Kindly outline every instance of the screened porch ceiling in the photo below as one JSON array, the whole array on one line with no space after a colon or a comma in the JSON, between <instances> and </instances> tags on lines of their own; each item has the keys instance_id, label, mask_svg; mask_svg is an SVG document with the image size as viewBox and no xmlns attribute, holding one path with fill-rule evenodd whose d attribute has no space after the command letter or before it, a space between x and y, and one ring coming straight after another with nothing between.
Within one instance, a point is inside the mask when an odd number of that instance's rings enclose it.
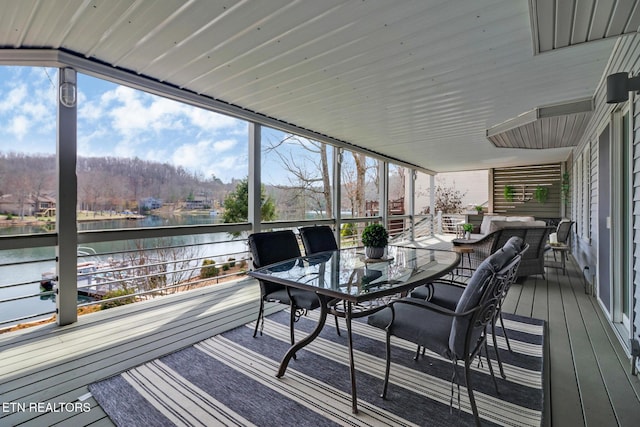
<instances>
[{"instance_id":1,"label":"screened porch ceiling","mask_svg":"<svg viewBox=\"0 0 640 427\"><path fill-rule=\"evenodd\" d=\"M15 49L55 49L105 66L117 73L123 71L212 99L229 111L244 111L321 134L435 172L454 171L564 161L572 147L561 144L548 149L498 148L487 139L488 130L541 107L591 98L604 75L617 35L637 32L640 18L639 0L455 0L271 0L267 1L155 0L0 0L0 64L15 63L11 56ZM516 136L529 134L505 128L505 139L514 138L512 147L538 147ZM567 120L564 113L557 120Z\"/></svg>"}]
</instances>

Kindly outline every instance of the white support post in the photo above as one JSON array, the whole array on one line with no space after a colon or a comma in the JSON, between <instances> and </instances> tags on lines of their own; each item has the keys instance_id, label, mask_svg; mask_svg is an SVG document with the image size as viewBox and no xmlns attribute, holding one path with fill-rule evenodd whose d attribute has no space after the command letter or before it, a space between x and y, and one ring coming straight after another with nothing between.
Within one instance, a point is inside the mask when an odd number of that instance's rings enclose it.
<instances>
[{"instance_id":1,"label":"white support post","mask_svg":"<svg viewBox=\"0 0 640 427\"><path fill-rule=\"evenodd\" d=\"M435 232L434 227L436 223L435 218L436 220L435 203L435 176L430 174L429 179L430 191L429 212L431 212L433 225L432 224L431 235L435 234Z\"/></svg>"},{"instance_id":2,"label":"white support post","mask_svg":"<svg viewBox=\"0 0 640 427\"><path fill-rule=\"evenodd\" d=\"M56 167L57 181L56 229L58 238L56 249L56 266L58 278L58 283L56 299L57 319L57 324L61 326L77 322L77 214L76 210L77 196L77 178L76 174L77 150L77 108L74 95L73 103L69 103L70 97L65 98L67 106L63 104L63 90L75 91L76 75L75 70L69 68L59 69L58 88L57 158ZM73 83L73 87L68 86Z\"/></svg>"},{"instance_id":3,"label":"white support post","mask_svg":"<svg viewBox=\"0 0 640 427\"><path fill-rule=\"evenodd\" d=\"M409 224L409 228L410 232L409 235L410 241L415 241L415 187L417 176L417 171L414 169L409 169L409 181L408 198L407 196L408 202Z\"/></svg>"},{"instance_id":4,"label":"white support post","mask_svg":"<svg viewBox=\"0 0 640 427\"><path fill-rule=\"evenodd\" d=\"M379 194L379 214L381 217L382 224L388 229L389 225L388 220L388 169L388 163L379 159L378 166Z\"/></svg>"},{"instance_id":5,"label":"white support post","mask_svg":"<svg viewBox=\"0 0 640 427\"><path fill-rule=\"evenodd\" d=\"M249 130L249 151L248 155L249 159L248 190L248 220L252 225L252 232L259 232L261 229L261 142L261 125L249 121L248 132Z\"/></svg>"},{"instance_id":6,"label":"white support post","mask_svg":"<svg viewBox=\"0 0 640 427\"><path fill-rule=\"evenodd\" d=\"M333 181L332 186L333 210L332 214L335 222L335 228L334 232L336 240L338 243L338 247L341 247L341 227L342 223L341 212L341 169L343 154L343 148L335 147L332 149L333 154L332 158L333 164Z\"/></svg>"}]
</instances>

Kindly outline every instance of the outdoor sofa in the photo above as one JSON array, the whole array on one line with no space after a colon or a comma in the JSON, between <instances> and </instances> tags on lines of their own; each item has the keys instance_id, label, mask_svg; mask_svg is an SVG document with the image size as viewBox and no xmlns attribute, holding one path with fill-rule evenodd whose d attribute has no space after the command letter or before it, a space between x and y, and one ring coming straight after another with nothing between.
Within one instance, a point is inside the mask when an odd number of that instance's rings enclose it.
<instances>
[{"instance_id":1,"label":"outdoor sofa","mask_svg":"<svg viewBox=\"0 0 640 427\"><path fill-rule=\"evenodd\" d=\"M548 237L551 232L555 231L555 227L547 227L543 221L535 221L536 225L522 225L512 221L507 227L500 228L485 235L476 240L453 239L454 246L465 246L474 250L463 254L466 263L469 263L472 270L475 270L481 263L485 259L502 247L513 236L521 237L525 243L529 245L529 249L523 255L518 271L518 277L540 274L544 277L545 272L544 267L544 258L545 248L548 242Z\"/></svg>"}]
</instances>

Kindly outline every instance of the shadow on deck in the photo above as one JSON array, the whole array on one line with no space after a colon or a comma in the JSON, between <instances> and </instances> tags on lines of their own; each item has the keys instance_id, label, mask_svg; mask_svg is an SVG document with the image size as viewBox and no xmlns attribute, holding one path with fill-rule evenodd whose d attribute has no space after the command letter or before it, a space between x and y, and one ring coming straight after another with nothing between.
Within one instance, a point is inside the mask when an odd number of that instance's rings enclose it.
<instances>
[{"instance_id":1,"label":"shadow on deck","mask_svg":"<svg viewBox=\"0 0 640 427\"><path fill-rule=\"evenodd\" d=\"M88 393L88 385L242 324L255 320L258 307L259 288L254 280L246 279L233 283L228 283L83 316L76 324L64 327L47 325L0 336L0 399L3 403L0 421L1 425L114 425ZM571 260L567 265L567 274L563 275L561 270L547 269L546 278L532 276L512 287L504 306L505 312L545 319L548 327L546 410L546 425L579 425L636 426L640 409L640 379L630 375L630 363L595 298L586 294L581 273ZM77 412L43 412L29 404L49 402L81 402L89 404L90 410ZM271 312L283 307L274 303L267 311Z\"/></svg>"}]
</instances>

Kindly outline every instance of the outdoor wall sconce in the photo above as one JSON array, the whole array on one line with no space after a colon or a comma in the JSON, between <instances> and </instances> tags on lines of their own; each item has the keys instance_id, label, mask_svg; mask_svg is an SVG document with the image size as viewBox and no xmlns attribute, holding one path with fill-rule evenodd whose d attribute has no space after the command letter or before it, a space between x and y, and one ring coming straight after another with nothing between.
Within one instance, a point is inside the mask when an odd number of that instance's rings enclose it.
<instances>
[{"instance_id":1,"label":"outdoor wall sconce","mask_svg":"<svg viewBox=\"0 0 640 427\"><path fill-rule=\"evenodd\" d=\"M640 91L640 75L633 77L629 77L629 73L625 72L621 72L619 73L615 73L607 76L607 95L606 102L610 104L625 102L629 99L628 91Z\"/></svg>"},{"instance_id":2,"label":"outdoor wall sconce","mask_svg":"<svg viewBox=\"0 0 640 427\"><path fill-rule=\"evenodd\" d=\"M60 103L66 107L70 108L75 107L76 103L77 94L76 81L76 73L74 69L70 68L64 68L60 70L61 76L59 90L59 97Z\"/></svg>"}]
</instances>

